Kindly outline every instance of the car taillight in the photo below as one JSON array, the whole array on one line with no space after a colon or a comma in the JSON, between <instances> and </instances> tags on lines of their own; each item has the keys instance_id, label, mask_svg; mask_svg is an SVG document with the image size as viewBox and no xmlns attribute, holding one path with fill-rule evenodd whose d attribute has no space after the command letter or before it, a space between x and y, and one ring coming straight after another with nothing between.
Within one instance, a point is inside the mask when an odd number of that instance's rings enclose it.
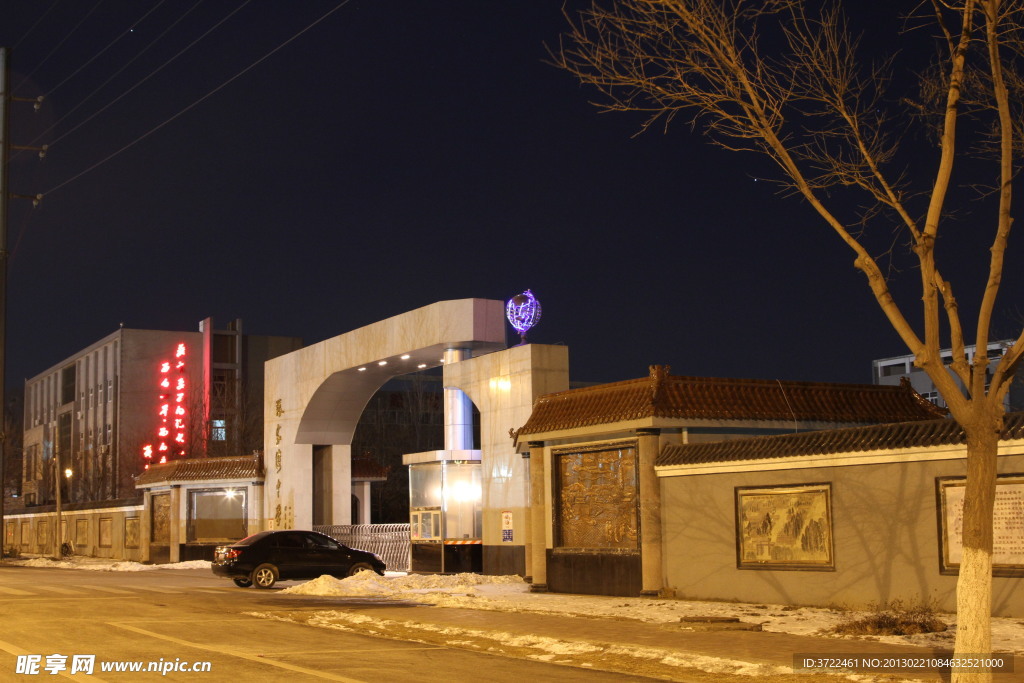
<instances>
[{"instance_id":1,"label":"car taillight","mask_svg":"<svg viewBox=\"0 0 1024 683\"><path fill-rule=\"evenodd\" d=\"M241 555L241 551L231 548L227 548L222 552L222 556L224 560L229 560L237 558Z\"/></svg>"}]
</instances>

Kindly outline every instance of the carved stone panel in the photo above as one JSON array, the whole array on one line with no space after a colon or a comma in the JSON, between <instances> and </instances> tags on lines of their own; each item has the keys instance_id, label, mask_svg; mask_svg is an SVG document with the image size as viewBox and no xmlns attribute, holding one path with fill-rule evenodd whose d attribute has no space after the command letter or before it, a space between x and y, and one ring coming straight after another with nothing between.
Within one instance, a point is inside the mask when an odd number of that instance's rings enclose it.
<instances>
[{"instance_id":1,"label":"carved stone panel","mask_svg":"<svg viewBox=\"0 0 1024 683\"><path fill-rule=\"evenodd\" d=\"M168 544L170 540L170 494L158 494L151 497L151 542L155 544Z\"/></svg>"},{"instance_id":2,"label":"carved stone panel","mask_svg":"<svg viewBox=\"0 0 1024 683\"><path fill-rule=\"evenodd\" d=\"M558 538L557 546L561 548L630 550L638 550L638 492L636 443L630 442L556 451L554 461L557 491L555 513Z\"/></svg>"}]
</instances>

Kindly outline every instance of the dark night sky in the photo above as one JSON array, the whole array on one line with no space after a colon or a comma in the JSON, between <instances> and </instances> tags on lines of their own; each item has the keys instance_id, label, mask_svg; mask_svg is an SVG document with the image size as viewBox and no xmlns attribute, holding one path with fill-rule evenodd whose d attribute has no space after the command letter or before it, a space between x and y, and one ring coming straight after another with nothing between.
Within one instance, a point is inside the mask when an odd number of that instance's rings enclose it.
<instances>
[{"instance_id":1,"label":"dark night sky","mask_svg":"<svg viewBox=\"0 0 1024 683\"><path fill-rule=\"evenodd\" d=\"M871 359L905 352L852 265L853 255L801 201L779 197L771 185L754 180L766 170L762 159L717 151L683 127L636 136L640 115L601 114L587 102L596 95L542 60L564 27L560 2L389 2L353 0L184 113L180 113L338 5L307 0L244 2L20 0L0 9L0 44L13 46L15 96L48 95L40 113L15 102L10 116L14 144L52 144L43 163L23 152L11 163L11 192L47 195L38 209L17 198L10 207L9 378L13 383L40 372L124 324L129 327L192 330L203 317L242 318L250 333L296 335L311 343L438 300L474 297L504 299L530 287L545 307L531 342L569 344L573 380L610 381L646 375L649 363L670 364L675 374L869 382ZM999 311L1011 311L1022 291L1022 279L1010 273ZM168 61L238 7L238 12L173 61ZM95 56L151 9L151 15L101 55Z\"/></svg>"}]
</instances>

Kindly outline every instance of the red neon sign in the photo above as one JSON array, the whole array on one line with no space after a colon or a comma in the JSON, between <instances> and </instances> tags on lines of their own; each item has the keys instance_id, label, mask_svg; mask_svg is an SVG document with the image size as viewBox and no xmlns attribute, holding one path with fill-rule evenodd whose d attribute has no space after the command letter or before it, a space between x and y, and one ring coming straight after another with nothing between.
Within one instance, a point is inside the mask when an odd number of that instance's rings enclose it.
<instances>
[{"instance_id":1,"label":"red neon sign","mask_svg":"<svg viewBox=\"0 0 1024 683\"><path fill-rule=\"evenodd\" d=\"M167 463L168 457L177 458L186 456L187 411L185 405L185 399L188 388L186 373L186 365L187 349L185 343L179 343L175 349L175 361L161 361L158 366L159 407L157 411L158 421L156 431L157 441L153 444L147 444L143 446L144 469L148 469L158 454L157 464ZM175 404L172 418L171 402Z\"/></svg>"}]
</instances>

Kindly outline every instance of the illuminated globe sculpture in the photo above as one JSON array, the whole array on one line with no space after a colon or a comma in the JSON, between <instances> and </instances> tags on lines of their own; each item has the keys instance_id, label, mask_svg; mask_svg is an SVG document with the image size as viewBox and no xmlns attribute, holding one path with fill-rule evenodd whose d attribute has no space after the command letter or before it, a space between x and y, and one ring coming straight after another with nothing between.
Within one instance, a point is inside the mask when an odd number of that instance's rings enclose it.
<instances>
[{"instance_id":1,"label":"illuminated globe sculpture","mask_svg":"<svg viewBox=\"0 0 1024 683\"><path fill-rule=\"evenodd\" d=\"M526 344L526 333L539 322L541 315L541 305L529 289L511 298L506 305L506 316L512 326L520 335L522 344Z\"/></svg>"}]
</instances>

